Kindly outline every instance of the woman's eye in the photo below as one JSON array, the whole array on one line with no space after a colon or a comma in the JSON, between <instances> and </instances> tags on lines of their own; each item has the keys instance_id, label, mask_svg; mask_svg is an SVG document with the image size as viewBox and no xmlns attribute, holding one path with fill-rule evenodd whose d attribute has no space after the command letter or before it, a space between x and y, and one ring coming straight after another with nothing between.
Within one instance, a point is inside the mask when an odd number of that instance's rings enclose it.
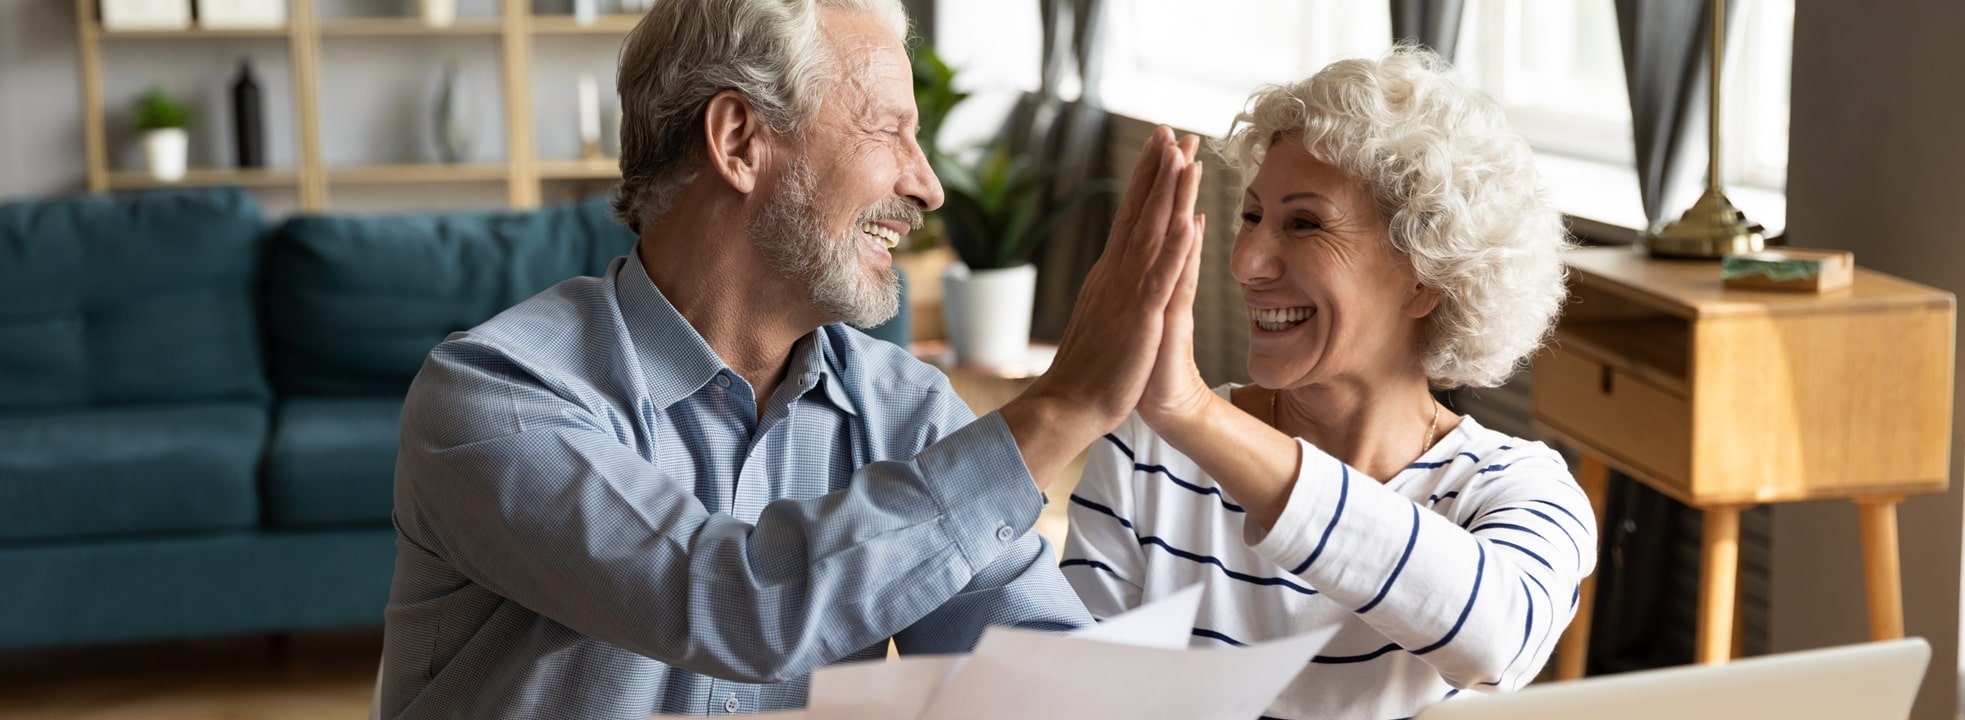
<instances>
[{"instance_id":1,"label":"woman's eye","mask_svg":"<svg viewBox=\"0 0 1965 720\"><path fill-rule=\"evenodd\" d=\"M1307 218L1294 218L1291 224L1292 229L1299 230L1314 230L1321 229L1322 225L1318 220Z\"/></svg>"},{"instance_id":2,"label":"woman's eye","mask_svg":"<svg viewBox=\"0 0 1965 720\"><path fill-rule=\"evenodd\" d=\"M1241 220L1244 225L1256 225L1260 223L1261 217L1260 213L1250 212L1246 212L1241 215Z\"/></svg>"}]
</instances>

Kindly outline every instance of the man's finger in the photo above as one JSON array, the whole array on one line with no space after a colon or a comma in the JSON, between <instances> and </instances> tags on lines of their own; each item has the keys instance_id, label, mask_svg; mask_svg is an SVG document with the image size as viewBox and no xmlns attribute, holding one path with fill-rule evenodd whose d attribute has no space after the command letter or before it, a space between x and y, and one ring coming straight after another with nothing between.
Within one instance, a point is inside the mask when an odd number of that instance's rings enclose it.
<instances>
[{"instance_id":1,"label":"man's finger","mask_svg":"<svg viewBox=\"0 0 1965 720\"><path fill-rule=\"evenodd\" d=\"M1170 218L1181 179L1189 170L1177 147L1169 146L1163 156L1151 189L1136 215L1136 220L1131 228L1132 237L1128 241L1133 249L1140 251L1140 267L1144 269L1159 264L1158 255L1164 248Z\"/></svg>"},{"instance_id":2,"label":"man's finger","mask_svg":"<svg viewBox=\"0 0 1965 720\"><path fill-rule=\"evenodd\" d=\"M1144 146L1114 216L1115 227L1109 237L1124 240L1128 237L1156 177L1163 156L1169 146L1170 131L1163 126L1156 126ZM1126 244L1108 242L1107 248Z\"/></svg>"}]
</instances>

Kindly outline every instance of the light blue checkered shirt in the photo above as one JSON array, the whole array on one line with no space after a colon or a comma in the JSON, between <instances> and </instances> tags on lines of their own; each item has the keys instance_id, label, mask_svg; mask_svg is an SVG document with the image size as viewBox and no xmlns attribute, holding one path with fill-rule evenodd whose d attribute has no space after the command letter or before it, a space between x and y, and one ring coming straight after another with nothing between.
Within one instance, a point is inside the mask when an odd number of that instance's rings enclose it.
<instances>
[{"instance_id":1,"label":"light blue checkered shirt","mask_svg":"<svg viewBox=\"0 0 1965 720\"><path fill-rule=\"evenodd\" d=\"M1030 529L1043 503L1004 422L995 413L976 420L940 373L892 345L837 325L820 328L795 345L786 376L758 417L750 386L723 362L659 292L633 254L614 261L604 277L571 279L436 347L407 395L396 478L395 515L399 537L378 703L383 718L640 718L650 713L744 714L804 705L809 671L827 663L881 658L890 636L903 653L964 652L990 623L1063 630L1092 622L1056 568L1048 543Z\"/></svg>"}]
</instances>

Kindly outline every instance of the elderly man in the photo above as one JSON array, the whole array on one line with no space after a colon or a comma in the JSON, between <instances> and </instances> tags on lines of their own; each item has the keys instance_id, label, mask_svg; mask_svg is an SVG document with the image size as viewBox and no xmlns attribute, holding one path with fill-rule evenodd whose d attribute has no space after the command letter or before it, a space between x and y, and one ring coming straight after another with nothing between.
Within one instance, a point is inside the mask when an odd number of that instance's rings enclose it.
<instances>
[{"instance_id":1,"label":"elderly man","mask_svg":"<svg viewBox=\"0 0 1965 720\"><path fill-rule=\"evenodd\" d=\"M394 497L399 546L377 708L383 717L639 718L653 712L719 714L802 706L807 673L826 663L881 657L890 637L902 652L962 652L988 623L1064 629L1090 622L1032 526L1043 502L1040 485L1133 408L1146 380L1171 292L1197 245L1191 213L1199 172L1192 141L1155 133L1050 373L999 412L975 420L939 372L852 329L891 317L899 300L887 250L943 197L918 144L903 15L896 0L662 0L626 41L618 81L625 115L619 214L640 242L602 277L569 280L436 347L409 392Z\"/></svg>"}]
</instances>

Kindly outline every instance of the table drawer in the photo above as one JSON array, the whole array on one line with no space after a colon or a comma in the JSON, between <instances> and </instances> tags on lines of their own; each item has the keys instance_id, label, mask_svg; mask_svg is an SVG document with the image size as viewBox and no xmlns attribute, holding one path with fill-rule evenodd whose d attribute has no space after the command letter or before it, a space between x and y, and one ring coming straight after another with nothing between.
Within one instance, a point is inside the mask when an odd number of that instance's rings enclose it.
<instances>
[{"instance_id":1,"label":"table drawer","mask_svg":"<svg viewBox=\"0 0 1965 720\"><path fill-rule=\"evenodd\" d=\"M1681 495L1689 495L1692 439L1692 415L1690 402L1682 395L1613 366L1559 347L1550 347L1537 357L1532 370L1532 398L1535 422L1612 460L1615 466L1650 476L1652 480L1679 489Z\"/></svg>"}]
</instances>

